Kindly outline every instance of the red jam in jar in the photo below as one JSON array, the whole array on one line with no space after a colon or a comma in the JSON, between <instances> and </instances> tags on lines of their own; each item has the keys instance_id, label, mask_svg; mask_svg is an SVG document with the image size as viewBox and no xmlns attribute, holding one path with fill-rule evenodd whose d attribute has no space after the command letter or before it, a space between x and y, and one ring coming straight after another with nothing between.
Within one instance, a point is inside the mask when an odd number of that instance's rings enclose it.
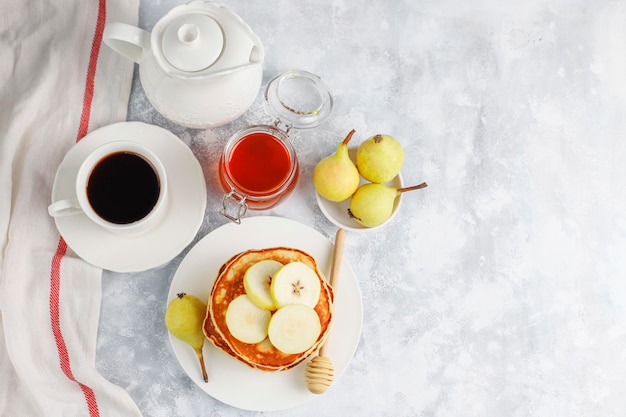
<instances>
[{"instance_id":1,"label":"red jam in jar","mask_svg":"<svg viewBox=\"0 0 626 417\"><path fill-rule=\"evenodd\" d=\"M249 209L260 210L271 208L288 196L295 187L298 176L298 164L295 151L285 133L281 130L269 125L256 125L243 130L234 135L227 144L222 154L219 166L219 175L222 188L228 193L230 197L243 202Z\"/></svg>"},{"instance_id":2,"label":"red jam in jar","mask_svg":"<svg viewBox=\"0 0 626 417\"><path fill-rule=\"evenodd\" d=\"M316 127L330 115L333 105L331 93L318 76L305 71L291 70L279 75L269 82L265 91L265 99L268 109L275 120L274 125L255 125L239 131L227 143L221 156L219 166L219 175L221 186L226 193L223 198L220 214L238 224L249 209L262 210L274 207L287 197L295 188L299 173L299 166L294 147L288 137L289 131L293 128L299 129ZM284 131L275 126L286 126Z\"/></svg>"}]
</instances>

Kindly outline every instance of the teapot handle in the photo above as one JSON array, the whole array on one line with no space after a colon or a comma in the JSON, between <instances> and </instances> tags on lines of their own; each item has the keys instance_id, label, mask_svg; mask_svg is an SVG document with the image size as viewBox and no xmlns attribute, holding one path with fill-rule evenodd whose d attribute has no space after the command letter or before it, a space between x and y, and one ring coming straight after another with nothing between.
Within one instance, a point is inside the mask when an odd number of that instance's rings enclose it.
<instances>
[{"instance_id":1,"label":"teapot handle","mask_svg":"<svg viewBox=\"0 0 626 417\"><path fill-rule=\"evenodd\" d=\"M150 39L150 33L142 29L125 23L113 22L106 25L103 35L103 41L112 49L123 56L137 63L140 63L144 50L149 49Z\"/></svg>"}]
</instances>

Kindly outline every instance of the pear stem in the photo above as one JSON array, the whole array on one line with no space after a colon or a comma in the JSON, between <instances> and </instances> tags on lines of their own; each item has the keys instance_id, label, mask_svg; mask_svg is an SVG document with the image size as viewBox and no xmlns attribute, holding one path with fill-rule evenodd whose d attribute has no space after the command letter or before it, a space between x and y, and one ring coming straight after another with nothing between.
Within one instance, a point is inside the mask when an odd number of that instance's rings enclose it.
<instances>
[{"instance_id":1,"label":"pear stem","mask_svg":"<svg viewBox=\"0 0 626 417\"><path fill-rule=\"evenodd\" d=\"M343 145L347 145L348 143L351 139L355 132L356 132L355 129L352 129L348 134L344 140L342 142Z\"/></svg>"},{"instance_id":2,"label":"pear stem","mask_svg":"<svg viewBox=\"0 0 626 417\"><path fill-rule=\"evenodd\" d=\"M204 360L203 355L202 346L201 348L195 349L197 355L200 362L204 382L208 382L208 375L206 369Z\"/></svg>"},{"instance_id":3,"label":"pear stem","mask_svg":"<svg viewBox=\"0 0 626 417\"><path fill-rule=\"evenodd\" d=\"M418 185L407 187L397 189L397 192L400 193L419 189L427 187L427 183L424 182Z\"/></svg>"}]
</instances>

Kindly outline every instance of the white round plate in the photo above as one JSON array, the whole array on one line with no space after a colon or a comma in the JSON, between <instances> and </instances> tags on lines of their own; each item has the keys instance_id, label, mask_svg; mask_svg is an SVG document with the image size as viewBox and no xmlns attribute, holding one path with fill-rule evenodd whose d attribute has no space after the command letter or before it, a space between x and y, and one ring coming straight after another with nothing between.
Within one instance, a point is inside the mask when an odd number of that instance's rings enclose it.
<instances>
[{"instance_id":1,"label":"white round plate","mask_svg":"<svg viewBox=\"0 0 626 417\"><path fill-rule=\"evenodd\" d=\"M214 230L197 243L184 258L172 281L168 297L168 304L178 293L183 292L194 295L203 300L208 300L213 282L221 265L236 254L246 250L282 246L300 249L312 255L328 278L334 244L317 231L293 220L269 216L245 217L241 224L229 223ZM216 399L235 407L255 411L275 411L291 408L302 404L317 396L307 391L304 374L308 359L291 370L279 372L267 372L254 369L224 353L207 340L204 347L204 353L209 382L205 383L202 379L198 358L192 348L170 335L170 341L174 354L189 377L203 390ZM341 270L335 290L334 314L325 355L332 360L335 370L335 383L351 360L359 342L362 323L362 305L360 291L354 274L344 257L341 266Z\"/></svg>"},{"instance_id":2,"label":"white round plate","mask_svg":"<svg viewBox=\"0 0 626 417\"><path fill-rule=\"evenodd\" d=\"M170 132L160 127L139 122L122 122L103 127L91 132L70 149L57 170L52 193L52 201L75 197L75 180L79 166L83 160L91 151L105 143L116 140L127 140L139 143L148 147L163 161L168 177L168 205L161 221L155 228L135 236L123 236L106 230L91 221L83 213L55 218L56 226L69 247L80 257L89 263L102 268L118 272L133 272L145 270L164 264L179 254L194 238L202 223L205 214L207 195L206 185L200 164L186 144Z\"/></svg>"}]
</instances>

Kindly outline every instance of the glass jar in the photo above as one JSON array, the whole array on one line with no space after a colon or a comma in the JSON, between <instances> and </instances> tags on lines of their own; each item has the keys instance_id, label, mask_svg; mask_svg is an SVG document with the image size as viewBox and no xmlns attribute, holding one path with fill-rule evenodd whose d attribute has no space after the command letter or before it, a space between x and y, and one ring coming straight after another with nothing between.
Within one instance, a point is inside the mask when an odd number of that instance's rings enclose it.
<instances>
[{"instance_id":1,"label":"glass jar","mask_svg":"<svg viewBox=\"0 0 626 417\"><path fill-rule=\"evenodd\" d=\"M239 224L248 209L265 210L274 207L288 197L295 188L299 175L299 164L295 149L289 137L292 128L309 128L316 127L328 117L332 109L333 100L328 89L316 75L303 71L292 70L278 76L269 82L265 92L265 100L268 111L276 118L274 125L253 125L236 132L227 143L219 160L219 173L220 183L225 193L220 214Z\"/></svg>"}]
</instances>

